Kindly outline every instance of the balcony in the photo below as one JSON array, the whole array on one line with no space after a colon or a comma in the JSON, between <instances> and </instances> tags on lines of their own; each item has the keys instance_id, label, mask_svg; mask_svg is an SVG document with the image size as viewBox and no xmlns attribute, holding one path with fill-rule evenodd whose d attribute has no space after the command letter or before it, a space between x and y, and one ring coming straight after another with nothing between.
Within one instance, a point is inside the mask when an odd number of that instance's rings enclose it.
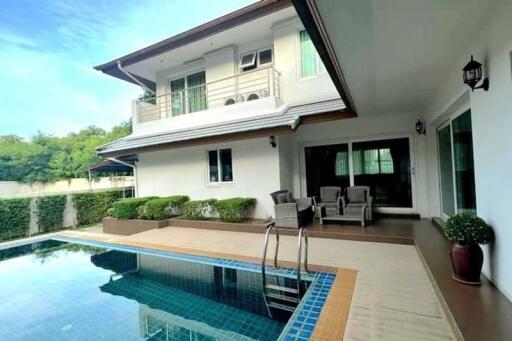
<instances>
[{"instance_id":1,"label":"balcony","mask_svg":"<svg viewBox=\"0 0 512 341\"><path fill-rule=\"evenodd\" d=\"M176 118L192 113L213 109L234 109L237 104L260 100L267 98L279 98L279 72L272 67L266 67L242 73L236 76L225 78L211 82L185 88L185 89L143 99L136 101L134 109L134 118L136 118L136 123L144 123L169 118ZM234 106L229 108L224 108L228 106Z\"/></svg>"}]
</instances>

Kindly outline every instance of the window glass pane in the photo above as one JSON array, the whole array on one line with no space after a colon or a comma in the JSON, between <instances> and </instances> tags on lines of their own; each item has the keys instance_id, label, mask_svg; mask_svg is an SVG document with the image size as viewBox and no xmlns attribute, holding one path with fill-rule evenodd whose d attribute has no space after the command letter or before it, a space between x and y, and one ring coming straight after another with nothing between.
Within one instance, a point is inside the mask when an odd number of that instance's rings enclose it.
<instances>
[{"instance_id":1,"label":"window glass pane","mask_svg":"<svg viewBox=\"0 0 512 341\"><path fill-rule=\"evenodd\" d=\"M255 53L251 53L249 54L244 55L241 57L241 61L240 66L243 67L249 66L255 64Z\"/></svg>"},{"instance_id":2,"label":"window glass pane","mask_svg":"<svg viewBox=\"0 0 512 341\"><path fill-rule=\"evenodd\" d=\"M318 54L319 53L316 53L317 63L317 73L325 73L326 71L326 69L321 59Z\"/></svg>"},{"instance_id":3,"label":"window glass pane","mask_svg":"<svg viewBox=\"0 0 512 341\"><path fill-rule=\"evenodd\" d=\"M453 176L452 157L451 134L451 129L449 124L445 128L439 129L437 134L439 158L441 193L441 208L443 213L449 216L453 215L455 213L454 194Z\"/></svg>"},{"instance_id":4,"label":"window glass pane","mask_svg":"<svg viewBox=\"0 0 512 341\"><path fill-rule=\"evenodd\" d=\"M329 145L309 147L305 147L306 174L307 192L307 196L320 196L320 187L329 186L338 186L344 189L350 185L349 169L348 164L348 144L336 144L334 145Z\"/></svg>"},{"instance_id":5,"label":"window glass pane","mask_svg":"<svg viewBox=\"0 0 512 341\"><path fill-rule=\"evenodd\" d=\"M353 153L354 184L357 185L369 186L371 195L373 196L375 206L384 207L412 207L412 195L410 165L409 142L408 138L394 139L352 143Z\"/></svg>"},{"instance_id":6,"label":"window glass pane","mask_svg":"<svg viewBox=\"0 0 512 341\"><path fill-rule=\"evenodd\" d=\"M231 149L222 149L218 151L220 155L221 175L221 181L226 182L228 182L233 181L232 166L232 160Z\"/></svg>"},{"instance_id":7,"label":"window glass pane","mask_svg":"<svg viewBox=\"0 0 512 341\"><path fill-rule=\"evenodd\" d=\"M187 76L187 88L188 112L190 113L206 109L206 96L205 75L205 71Z\"/></svg>"},{"instance_id":8,"label":"window glass pane","mask_svg":"<svg viewBox=\"0 0 512 341\"><path fill-rule=\"evenodd\" d=\"M317 70L316 59L316 51L312 42L309 36L305 30L299 32L300 49L301 77L307 77L315 75Z\"/></svg>"},{"instance_id":9,"label":"window glass pane","mask_svg":"<svg viewBox=\"0 0 512 341\"><path fill-rule=\"evenodd\" d=\"M184 114L184 95L183 91L185 87L185 78L180 79L173 80L170 82L171 90L171 110L172 116L176 116Z\"/></svg>"},{"instance_id":10,"label":"window glass pane","mask_svg":"<svg viewBox=\"0 0 512 341\"><path fill-rule=\"evenodd\" d=\"M272 50L270 49L266 50L264 50L259 52L259 64L262 65L267 64L272 62Z\"/></svg>"},{"instance_id":11,"label":"window glass pane","mask_svg":"<svg viewBox=\"0 0 512 341\"><path fill-rule=\"evenodd\" d=\"M212 150L208 152L209 162L209 181L212 182L218 182L219 180L219 174L218 161L217 150Z\"/></svg>"},{"instance_id":12,"label":"window glass pane","mask_svg":"<svg viewBox=\"0 0 512 341\"><path fill-rule=\"evenodd\" d=\"M476 214L476 201L475 190L474 169L473 150L472 133L471 112L467 111L452 121L453 137L453 156L455 171L456 196L457 200L457 208L458 212L463 212Z\"/></svg>"}]
</instances>

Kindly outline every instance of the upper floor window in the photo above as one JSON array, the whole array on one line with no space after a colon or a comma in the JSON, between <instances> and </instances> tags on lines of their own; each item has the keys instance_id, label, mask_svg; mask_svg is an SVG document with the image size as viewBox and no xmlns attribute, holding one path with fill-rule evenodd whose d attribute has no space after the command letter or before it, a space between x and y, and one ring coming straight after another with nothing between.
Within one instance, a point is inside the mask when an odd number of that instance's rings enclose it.
<instances>
[{"instance_id":1,"label":"upper floor window","mask_svg":"<svg viewBox=\"0 0 512 341\"><path fill-rule=\"evenodd\" d=\"M326 72L325 68L310 38L308 33L304 30L299 31L300 65L300 75L302 78L309 77L324 73Z\"/></svg>"},{"instance_id":2,"label":"upper floor window","mask_svg":"<svg viewBox=\"0 0 512 341\"><path fill-rule=\"evenodd\" d=\"M209 181L210 183L229 182L233 182L232 157L232 152L230 148L224 148L222 149L208 150L208 169Z\"/></svg>"},{"instance_id":3,"label":"upper floor window","mask_svg":"<svg viewBox=\"0 0 512 341\"><path fill-rule=\"evenodd\" d=\"M171 116L178 116L186 113L190 113L207 109L206 108L206 91L205 72L204 71L192 74L176 79L170 81L171 95Z\"/></svg>"},{"instance_id":4,"label":"upper floor window","mask_svg":"<svg viewBox=\"0 0 512 341\"><path fill-rule=\"evenodd\" d=\"M240 57L240 68L242 72L249 71L261 67L272 64L273 60L273 54L271 48L267 48L256 51L254 51L243 54Z\"/></svg>"}]
</instances>

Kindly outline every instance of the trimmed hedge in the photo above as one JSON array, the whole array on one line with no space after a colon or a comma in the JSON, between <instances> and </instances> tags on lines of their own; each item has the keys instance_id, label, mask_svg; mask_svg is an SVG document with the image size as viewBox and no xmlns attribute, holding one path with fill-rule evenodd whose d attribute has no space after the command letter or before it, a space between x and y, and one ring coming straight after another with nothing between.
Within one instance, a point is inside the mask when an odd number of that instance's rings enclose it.
<instances>
[{"instance_id":1,"label":"trimmed hedge","mask_svg":"<svg viewBox=\"0 0 512 341\"><path fill-rule=\"evenodd\" d=\"M20 199L0 199L0 240L6 240L26 236L28 233L30 221L30 198L22 198Z\"/></svg>"},{"instance_id":2,"label":"trimmed hedge","mask_svg":"<svg viewBox=\"0 0 512 341\"><path fill-rule=\"evenodd\" d=\"M42 232L48 232L63 228L64 212L66 204L66 195L55 195L53 196L38 197L36 200L39 231Z\"/></svg>"},{"instance_id":3,"label":"trimmed hedge","mask_svg":"<svg viewBox=\"0 0 512 341\"><path fill-rule=\"evenodd\" d=\"M161 220L169 218L173 216L179 215L183 210L183 205L189 200L189 196L173 196L169 197L153 199L149 200L145 203L142 215L144 219L157 220Z\"/></svg>"},{"instance_id":4,"label":"trimmed hedge","mask_svg":"<svg viewBox=\"0 0 512 341\"><path fill-rule=\"evenodd\" d=\"M113 208L113 216L118 219L133 219L144 218L140 215L142 214L141 209L147 201L152 199L156 199L158 197L146 197L142 198L129 198L114 202L112 206Z\"/></svg>"},{"instance_id":5,"label":"trimmed hedge","mask_svg":"<svg viewBox=\"0 0 512 341\"><path fill-rule=\"evenodd\" d=\"M112 191L91 192L83 193L77 193L72 195L73 204L77 212L77 221L79 226L101 222L103 218L109 215L109 209L112 208L113 203L123 198L123 191L117 190Z\"/></svg>"},{"instance_id":6,"label":"trimmed hedge","mask_svg":"<svg viewBox=\"0 0 512 341\"><path fill-rule=\"evenodd\" d=\"M215 203L218 201L215 199L206 199L208 200L203 200L189 201L184 204L183 214L186 219L195 220L205 219L208 212L214 214L215 210Z\"/></svg>"},{"instance_id":7,"label":"trimmed hedge","mask_svg":"<svg viewBox=\"0 0 512 341\"><path fill-rule=\"evenodd\" d=\"M255 207L256 203L256 199L252 198L243 198L238 197L216 201L214 205L217 212L221 221L228 222L241 222L245 218L244 214Z\"/></svg>"}]
</instances>

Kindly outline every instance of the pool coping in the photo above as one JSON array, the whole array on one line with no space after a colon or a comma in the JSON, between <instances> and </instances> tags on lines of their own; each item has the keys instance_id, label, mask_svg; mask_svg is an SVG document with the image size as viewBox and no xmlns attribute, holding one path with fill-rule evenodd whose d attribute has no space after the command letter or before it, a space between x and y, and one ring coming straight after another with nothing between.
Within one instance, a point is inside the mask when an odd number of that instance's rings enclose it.
<instances>
[{"instance_id":1,"label":"pool coping","mask_svg":"<svg viewBox=\"0 0 512 341\"><path fill-rule=\"evenodd\" d=\"M356 280L357 276L357 270L312 264L308 266L310 272L305 278L311 281L310 287L285 326L279 340L342 340L345 330ZM210 262L222 266L257 272L261 272L261 259L256 257L208 251L199 249L179 247L164 244L134 241L117 236L74 231L63 231L57 233L29 240L19 240L19 242L8 245L0 245L0 249L8 248L51 239L69 242L79 242L99 245L105 247L111 246L129 251L145 251L158 256L170 256L174 253L176 257L183 255L191 261ZM292 277L296 275L296 263L288 261L278 261L279 269L274 271L270 265L266 271L270 274Z\"/></svg>"}]
</instances>

